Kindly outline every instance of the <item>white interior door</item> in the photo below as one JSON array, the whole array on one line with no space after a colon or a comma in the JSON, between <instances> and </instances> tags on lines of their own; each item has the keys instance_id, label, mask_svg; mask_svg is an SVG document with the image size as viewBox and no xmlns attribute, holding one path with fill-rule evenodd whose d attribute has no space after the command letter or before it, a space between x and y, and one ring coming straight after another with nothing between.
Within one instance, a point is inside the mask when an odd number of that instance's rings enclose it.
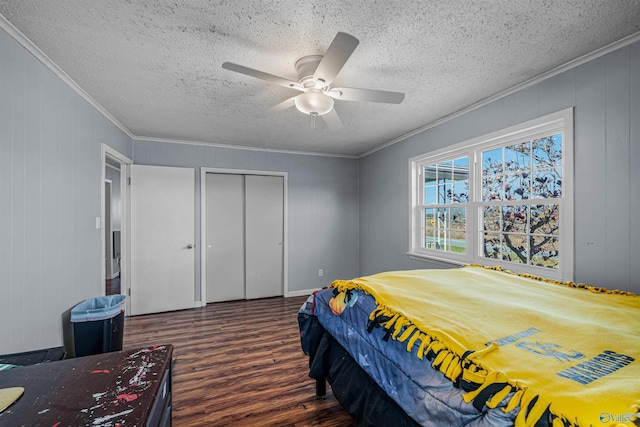
<instances>
[{"instance_id":1,"label":"white interior door","mask_svg":"<svg viewBox=\"0 0 640 427\"><path fill-rule=\"evenodd\" d=\"M246 175L245 180L246 203L245 208L246 228L245 251L246 263L245 280L246 298L251 299L283 295L283 238L284 216L284 178L279 176Z\"/></svg>"},{"instance_id":2,"label":"white interior door","mask_svg":"<svg viewBox=\"0 0 640 427\"><path fill-rule=\"evenodd\" d=\"M207 303L214 302L245 299L244 281L245 277L244 248L244 175L234 174L222 174L206 173L206 269L207 273L206 288Z\"/></svg>"},{"instance_id":3,"label":"white interior door","mask_svg":"<svg viewBox=\"0 0 640 427\"><path fill-rule=\"evenodd\" d=\"M131 264L130 295L131 311L133 315L190 308L195 307L195 253L194 247L195 227L194 211L195 207L195 171L191 168L164 167L140 165L131 165L131 181L130 193L131 201Z\"/></svg>"}]
</instances>

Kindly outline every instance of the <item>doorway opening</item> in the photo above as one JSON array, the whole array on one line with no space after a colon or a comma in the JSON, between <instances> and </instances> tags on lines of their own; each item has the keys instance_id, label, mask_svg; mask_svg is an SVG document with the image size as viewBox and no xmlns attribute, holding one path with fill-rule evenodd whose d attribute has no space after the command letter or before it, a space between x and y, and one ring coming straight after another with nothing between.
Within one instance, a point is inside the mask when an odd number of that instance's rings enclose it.
<instances>
[{"instance_id":1,"label":"doorway opening","mask_svg":"<svg viewBox=\"0 0 640 427\"><path fill-rule=\"evenodd\" d=\"M128 287L127 282L128 276L126 270L128 253L127 248L128 239L126 210L128 195L127 185L128 167L133 161L103 143L102 148L103 167L102 172L102 213L101 222L103 231L102 235L103 271L104 295L127 294Z\"/></svg>"},{"instance_id":2,"label":"doorway opening","mask_svg":"<svg viewBox=\"0 0 640 427\"><path fill-rule=\"evenodd\" d=\"M104 250L105 254L105 276L106 282L105 295L111 295L120 294L121 290L120 283L120 253L121 255L120 243L114 239L114 233L120 230L121 217L120 204L120 189L119 185L120 173L120 169L115 170L113 166L107 163L106 176L109 178L105 179L104 185L105 201L104 220L103 225L105 246ZM116 183L116 192L113 191L114 180L110 178L114 178Z\"/></svg>"}]
</instances>

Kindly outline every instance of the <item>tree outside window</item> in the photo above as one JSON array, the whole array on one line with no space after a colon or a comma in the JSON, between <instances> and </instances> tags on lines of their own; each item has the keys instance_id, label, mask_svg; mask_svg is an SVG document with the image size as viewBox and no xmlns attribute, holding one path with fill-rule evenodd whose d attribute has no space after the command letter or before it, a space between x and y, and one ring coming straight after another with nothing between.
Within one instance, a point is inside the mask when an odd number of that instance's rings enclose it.
<instances>
[{"instance_id":1,"label":"tree outside window","mask_svg":"<svg viewBox=\"0 0 640 427\"><path fill-rule=\"evenodd\" d=\"M555 134L532 140L481 152L482 160L482 237L483 257L550 268L558 268L559 247L558 222L560 206L553 201L562 196L562 134ZM505 204L493 204L499 201Z\"/></svg>"}]
</instances>

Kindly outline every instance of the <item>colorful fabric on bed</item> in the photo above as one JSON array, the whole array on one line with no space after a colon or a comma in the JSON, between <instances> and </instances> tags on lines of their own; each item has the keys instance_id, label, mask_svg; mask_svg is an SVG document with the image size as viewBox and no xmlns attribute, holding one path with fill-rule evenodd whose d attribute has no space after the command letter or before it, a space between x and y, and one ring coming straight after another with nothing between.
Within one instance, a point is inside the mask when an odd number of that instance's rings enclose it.
<instances>
[{"instance_id":1,"label":"colorful fabric on bed","mask_svg":"<svg viewBox=\"0 0 640 427\"><path fill-rule=\"evenodd\" d=\"M512 427L516 413L515 409L507 414L501 410L506 407L507 401L492 409L486 408L479 410L462 398L461 390L457 388L440 372L431 368L426 360L421 360L416 357L417 347L408 352L404 343L385 339L386 332L380 328L375 328L368 332L370 313L376 310L377 304L373 297L361 291L350 292L349 301L341 315L336 315L329 305L333 298L333 290L327 290L317 294L316 298L315 313L318 320L337 342L341 344L366 373L402 408L404 412L422 426L429 427L457 426L474 427Z\"/></svg>"},{"instance_id":2,"label":"colorful fabric on bed","mask_svg":"<svg viewBox=\"0 0 640 427\"><path fill-rule=\"evenodd\" d=\"M379 305L370 313L370 320L392 331L392 338L405 344L408 351L416 351L416 357L429 356L433 366L466 391L465 399L478 407L493 407L511 393L511 398L506 410L521 407L515 426L532 426L549 410L554 417L554 425L631 425L637 419L640 398L640 298L632 294L616 292L605 293L600 289L562 285L475 266L451 270L421 270L383 273L347 281L336 281L330 286L339 291L358 289L373 295Z\"/></svg>"}]
</instances>

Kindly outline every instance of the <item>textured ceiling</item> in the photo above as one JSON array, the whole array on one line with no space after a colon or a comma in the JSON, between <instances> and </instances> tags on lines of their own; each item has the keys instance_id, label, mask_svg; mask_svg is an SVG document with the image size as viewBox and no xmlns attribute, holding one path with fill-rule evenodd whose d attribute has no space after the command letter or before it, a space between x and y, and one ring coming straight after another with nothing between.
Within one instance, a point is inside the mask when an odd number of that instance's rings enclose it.
<instances>
[{"instance_id":1,"label":"textured ceiling","mask_svg":"<svg viewBox=\"0 0 640 427\"><path fill-rule=\"evenodd\" d=\"M584 55L640 31L640 0L516 0L452 1L290 0L286 1L206 0L0 0L0 13L40 49L135 137L154 138L345 155L361 154ZM334 85L405 92L405 99L401 105L339 101L334 105L345 127L332 132L320 119L312 130L310 118L293 109L269 114L268 109L298 92L221 68L225 60L297 81L294 62L305 55L323 54L339 30L354 35L361 42L336 79Z\"/></svg>"}]
</instances>

